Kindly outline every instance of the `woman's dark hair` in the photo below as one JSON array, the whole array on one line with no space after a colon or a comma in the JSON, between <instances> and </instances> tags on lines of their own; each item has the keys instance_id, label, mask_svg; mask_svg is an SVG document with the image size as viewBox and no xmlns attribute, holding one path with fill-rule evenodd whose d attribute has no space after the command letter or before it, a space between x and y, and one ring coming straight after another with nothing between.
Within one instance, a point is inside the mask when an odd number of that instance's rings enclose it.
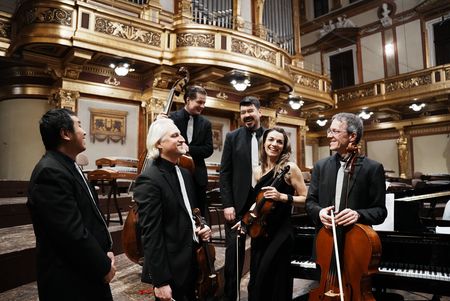
<instances>
[{"instance_id":1,"label":"woman's dark hair","mask_svg":"<svg viewBox=\"0 0 450 301\"><path fill-rule=\"evenodd\" d=\"M274 131L278 132L282 134L284 138L284 143L283 148L278 159L276 163L274 176L283 168L284 168L287 162L289 162L290 157L291 153L291 147L289 139L286 132L283 128L278 127L274 127L265 131L263 135L261 151L260 150L262 174L266 174L268 166L267 161L267 155L265 151L264 145L266 141L267 137L269 133Z\"/></svg>"},{"instance_id":2,"label":"woman's dark hair","mask_svg":"<svg viewBox=\"0 0 450 301\"><path fill-rule=\"evenodd\" d=\"M68 131L74 132L74 124L71 116L75 116L75 113L67 109L52 109L43 115L39 123L40 129L40 133L46 150L55 150L59 146L61 142L61 138L60 133L61 129L70 130Z\"/></svg>"}]
</instances>

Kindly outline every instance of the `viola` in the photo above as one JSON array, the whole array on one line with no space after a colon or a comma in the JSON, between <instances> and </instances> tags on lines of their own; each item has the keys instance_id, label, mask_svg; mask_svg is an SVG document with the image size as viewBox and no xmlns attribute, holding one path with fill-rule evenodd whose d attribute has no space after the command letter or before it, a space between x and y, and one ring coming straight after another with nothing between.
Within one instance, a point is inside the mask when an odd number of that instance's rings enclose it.
<instances>
[{"instance_id":1,"label":"viola","mask_svg":"<svg viewBox=\"0 0 450 301\"><path fill-rule=\"evenodd\" d=\"M241 221L241 228L244 232L249 234L253 238L259 237L266 234L265 229L267 225L266 221L267 217L274 208L276 202L270 199L264 198L264 191L260 191L256 198L256 203L255 207L247 212L244 216ZM286 165L281 172L277 175L273 181L270 186L277 188L280 184L285 174L289 172L291 166Z\"/></svg>"},{"instance_id":2,"label":"viola","mask_svg":"<svg viewBox=\"0 0 450 301\"><path fill-rule=\"evenodd\" d=\"M122 233L122 241L124 252L130 260L138 264L143 265L144 255L141 239L141 233L138 221L138 216L137 205L135 202L130 208L129 212L125 221ZM169 93L167 101L162 113L168 114L172 105L174 96L179 95L189 80L189 74L186 68L182 67L178 71L179 75L183 76L174 83ZM179 160L179 165L189 170L193 174L195 167L194 163L191 157L184 155ZM149 162L147 156L147 149L139 156L138 173L139 175Z\"/></svg>"},{"instance_id":3,"label":"viola","mask_svg":"<svg viewBox=\"0 0 450 301\"><path fill-rule=\"evenodd\" d=\"M196 285L196 295L198 300L209 300L213 297L218 297L219 292L223 282L221 278L219 273L215 269L215 249L213 245L206 241L202 241L199 248L196 251L196 257L199 269L199 274L197 278ZM195 221L197 227L203 228L204 226L203 220L201 216L199 208L193 208L193 214Z\"/></svg>"}]
</instances>

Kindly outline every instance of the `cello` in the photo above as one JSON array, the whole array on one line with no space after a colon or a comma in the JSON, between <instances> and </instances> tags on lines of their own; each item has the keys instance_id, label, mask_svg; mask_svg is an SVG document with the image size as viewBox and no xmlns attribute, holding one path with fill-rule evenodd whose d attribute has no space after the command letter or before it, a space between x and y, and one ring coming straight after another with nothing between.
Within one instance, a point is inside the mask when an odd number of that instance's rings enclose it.
<instances>
[{"instance_id":1,"label":"cello","mask_svg":"<svg viewBox=\"0 0 450 301\"><path fill-rule=\"evenodd\" d=\"M377 234L370 226L357 223L346 227L336 227L333 210L331 216L332 225L331 229L321 228L316 238L316 245L317 255L316 262L321 268L321 275L319 287L311 291L309 295L309 301L316 301L321 300L332 301L376 301L371 291L371 282L370 276L377 272L381 257L381 243ZM345 166L346 180L342 185L348 185L350 177L353 174L355 163L358 157L357 148L350 144L348 150L350 154ZM345 201L347 201L348 193L344 193Z\"/></svg>"},{"instance_id":2,"label":"cello","mask_svg":"<svg viewBox=\"0 0 450 301\"><path fill-rule=\"evenodd\" d=\"M196 295L198 300L203 301L210 300L211 297L219 297L220 289L223 283L219 273L215 269L215 249L213 245L206 241L200 242L200 247L196 251L196 257L199 268L199 274L197 278L196 285ZM195 221L196 226L202 229L204 225L199 208L193 208L193 214Z\"/></svg>"},{"instance_id":3,"label":"cello","mask_svg":"<svg viewBox=\"0 0 450 301\"><path fill-rule=\"evenodd\" d=\"M135 202L130 208L126 219L124 225L122 233L122 241L124 252L130 260L140 265L143 265L144 256L141 238L141 233L138 221L138 211L137 205ZM166 103L162 112L167 115L169 112L172 105L174 96L179 96L179 95L189 81L189 73L187 69L182 67L178 70L177 74L183 76L175 81L169 93ZM179 160L179 165L189 170L193 174L195 168L194 163L191 157L184 155ZM139 159L138 174L140 174L145 168L149 162L146 149L141 155Z\"/></svg>"}]
</instances>

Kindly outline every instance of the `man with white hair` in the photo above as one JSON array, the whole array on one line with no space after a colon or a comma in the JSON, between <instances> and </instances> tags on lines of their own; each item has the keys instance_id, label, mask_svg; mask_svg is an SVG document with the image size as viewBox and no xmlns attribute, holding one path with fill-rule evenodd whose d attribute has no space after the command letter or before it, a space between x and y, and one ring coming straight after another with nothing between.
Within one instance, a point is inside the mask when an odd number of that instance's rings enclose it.
<instances>
[{"instance_id":1,"label":"man with white hair","mask_svg":"<svg viewBox=\"0 0 450 301\"><path fill-rule=\"evenodd\" d=\"M206 241L210 239L211 231L208 225L201 229L195 226L192 216L192 209L197 206L193 180L188 170L177 166L178 159L186 152L185 140L171 119L157 119L150 127L147 139L148 157L154 160L143 171L137 180L134 192L134 198L138 204L139 223L142 230L142 238L144 250L144 262L142 276L142 282L153 283L155 296L161 300L195 300L195 285L198 269L195 254L199 239Z\"/></svg>"}]
</instances>

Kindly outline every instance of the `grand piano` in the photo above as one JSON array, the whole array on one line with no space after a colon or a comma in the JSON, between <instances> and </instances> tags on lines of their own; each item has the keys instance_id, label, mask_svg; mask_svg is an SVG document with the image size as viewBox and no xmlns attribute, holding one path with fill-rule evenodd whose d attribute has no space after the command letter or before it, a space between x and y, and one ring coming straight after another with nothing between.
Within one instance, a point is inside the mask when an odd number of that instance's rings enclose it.
<instances>
[{"instance_id":1,"label":"grand piano","mask_svg":"<svg viewBox=\"0 0 450 301\"><path fill-rule=\"evenodd\" d=\"M384 292L387 288L434 294L433 300L439 300L439 296L450 296L450 234L435 233L436 226L450 226L450 221L441 221L428 207L450 200L450 189L436 192L433 188L435 192L420 194L420 190L414 193L408 192L406 197L404 193L398 193L395 198L395 208L394 227L393 231L377 231L382 244L382 254L381 261L378 271L372 278L372 288L378 292ZM294 252L291 264L292 272L295 278L319 280L320 276L320 268L311 260L315 231L313 226L306 219L302 219L295 228L295 237Z\"/></svg>"}]
</instances>

